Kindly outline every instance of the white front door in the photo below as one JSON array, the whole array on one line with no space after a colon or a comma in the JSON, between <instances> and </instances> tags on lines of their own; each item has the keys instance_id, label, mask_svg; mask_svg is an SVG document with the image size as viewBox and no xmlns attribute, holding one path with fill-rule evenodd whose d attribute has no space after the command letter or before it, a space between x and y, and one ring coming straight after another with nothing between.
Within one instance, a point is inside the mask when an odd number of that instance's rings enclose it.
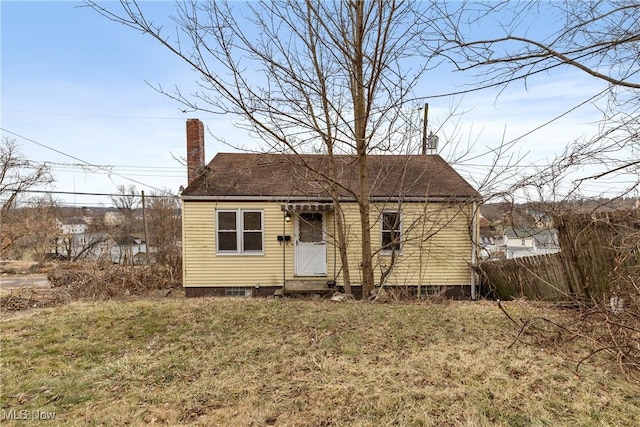
<instances>
[{"instance_id":1,"label":"white front door","mask_svg":"<svg viewBox=\"0 0 640 427\"><path fill-rule=\"evenodd\" d=\"M300 212L296 218L295 249L295 275L300 276L326 276L327 272L327 260L325 234L325 216L323 212Z\"/></svg>"}]
</instances>

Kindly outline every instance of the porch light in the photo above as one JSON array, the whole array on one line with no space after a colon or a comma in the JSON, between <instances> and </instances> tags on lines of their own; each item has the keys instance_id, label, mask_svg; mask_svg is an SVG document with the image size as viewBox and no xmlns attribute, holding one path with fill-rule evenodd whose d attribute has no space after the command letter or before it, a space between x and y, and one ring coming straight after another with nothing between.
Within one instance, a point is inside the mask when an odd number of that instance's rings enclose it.
<instances>
[{"instance_id":1,"label":"porch light","mask_svg":"<svg viewBox=\"0 0 640 427\"><path fill-rule=\"evenodd\" d=\"M285 222L287 222L287 223L291 221L291 215L289 211L286 211L284 217Z\"/></svg>"}]
</instances>

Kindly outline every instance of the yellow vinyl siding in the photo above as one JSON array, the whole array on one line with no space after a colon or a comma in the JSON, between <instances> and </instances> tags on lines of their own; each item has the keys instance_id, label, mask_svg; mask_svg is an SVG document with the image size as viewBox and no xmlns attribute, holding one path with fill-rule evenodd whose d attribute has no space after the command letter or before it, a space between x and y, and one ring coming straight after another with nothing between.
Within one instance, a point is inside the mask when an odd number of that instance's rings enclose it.
<instances>
[{"instance_id":1,"label":"yellow vinyl siding","mask_svg":"<svg viewBox=\"0 0 640 427\"><path fill-rule=\"evenodd\" d=\"M471 271L469 267L472 246L469 230L472 209L472 205L434 203L406 203L399 207L398 204L378 205L371 204L370 221L375 283L379 283L382 272L391 263L391 255L378 252L381 244L381 231L380 214L384 211L394 211L400 209L402 213L402 251L398 254L393 272L387 279L387 285L467 285L471 283ZM343 204L346 221L350 225L347 231L349 238L349 258L351 277L353 284L361 283L361 243L360 216L357 204Z\"/></svg>"},{"instance_id":2,"label":"yellow vinyl siding","mask_svg":"<svg viewBox=\"0 0 640 427\"><path fill-rule=\"evenodd\" d=\"M184 287L263 286L281 286L283 282L283 248L285 260L286 280L294 278L294 221L283 224L283 215L280 203L267 202L259 203L215 202L183 202L183 261ZM216 254L216 210L233 210L242 209L263 211L263 254ZM328 280L333 279L334 263L332 242L328 240L327 247ZM333 233L333 222L332 215L329 211L326 216L328 234ZM284 234L292 237L289 243L279 242L277 237Z\"/></svg>"},{"instance_id":3,"label":"yellow vinyl siding","mask_svg":"<svg viewBox=\"0 0 640 427\"><path fill-rule=\"evenodd\" d=\"M188 201L183 203L183 278L186 287L281 286L283 282L283 246L285 259L286 280L294 279L294 220L283 225L283 215L280 203L200 202ZM392 273L387 280L387 285L469 285L471 280L470 262L472 245L469 231L471 222L472 205L433 203L407 203L401 206L403 247ZM240 209L261 210L263 214L264 254L216 254L216 209L233 210ZM361 234L358 207L356 203L342 203L347 228L350 275L353 285L361 284ZM398 210L398 204L380 205L371 204L370 218L373 258L376 284L380 279L382 268L390 262L392 256L375 252L380 248L381 236L380 212ZM327 240L327 280L332 280L341 267L339 253L331 237L334 233L334 212L326 212ZM284 234L291 236L291 241L285 244L278 242L277 236ZM342 275L338 274L337 283L342 284Z\"/></svg>"},{"instance_id":4,"label":"yellow vinyl siding","mask_svg":"<svg viewBox=\"0 0 640 427\"><path fill-rule=\"evenodd\" d=\"M426 206L419 204L407 204L402 208L403 224L403 245L401 253L398 255L395 267L387 282L390 285L468 285L471 281L471 272L470 268L472 244L469 230L471 206L438 204L430 204ZM378 261L382 263L389 263L391 259L390 255L379 254Z\"/></svg>"}]
</instances>

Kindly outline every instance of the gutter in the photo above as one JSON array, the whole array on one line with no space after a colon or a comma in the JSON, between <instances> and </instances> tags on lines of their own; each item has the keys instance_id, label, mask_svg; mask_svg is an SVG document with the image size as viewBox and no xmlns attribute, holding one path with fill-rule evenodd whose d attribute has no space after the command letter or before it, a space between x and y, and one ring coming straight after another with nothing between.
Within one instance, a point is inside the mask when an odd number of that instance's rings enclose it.
<instances>
[{"instance_id":1,"label":"gutter","mask_svg":"<svg viewBox=\"0 0 640 427\"><path fill-rule=\"evenodd\" d=\"M214 201L263 202L289 203L298 201L303 202L317 202L330 203L334 201L327 197L289 196L239 196L235 195L229 196L187 196L183 195L179 197L184 201L195 201L210 202ZM369 198L369 202L416 202L420 203L429 202L447 202L468 203L473 202L475 204L482 201L482 196L419 196L410 197L404 196L400 198L396 196L373 196ZM338 202L357 202L356 198L340 198Z\"/></svg>"}]
</instances>

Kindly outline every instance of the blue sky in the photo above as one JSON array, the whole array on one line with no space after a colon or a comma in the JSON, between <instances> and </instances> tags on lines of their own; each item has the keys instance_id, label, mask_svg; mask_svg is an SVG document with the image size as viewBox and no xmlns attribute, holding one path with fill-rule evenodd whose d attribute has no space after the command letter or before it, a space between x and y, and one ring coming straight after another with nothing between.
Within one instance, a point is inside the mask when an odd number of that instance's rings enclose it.
<instances>
[{"instance_id":1,"label":"blue sky","mask_svg":"<svg viewBox=\"0 0 640 427\"><path fill-rule=\"evenodd\" d=\"M187 181L184 169L174 157L185 156L185 122L187 118L199 117L211 132L249 146L260 144L234 128L231 118L193 113L183 113L179 104L153 90L145 81L170 87L176 84L189 87L198 77L186 66L152 39L106 19L77 2L63 1L4 1L0 2L1 24L1 119L2 135L16 139L23 154L31 160L51 162L56 180L53 190L70 192L113 193L118 185L135 185L140 190L168 189L174 193ZM455 129L449 120L440 132L444 158L454 158L454 146L460 152L472 144L473 155L488 151L501 141L519 137L589 96L600 83L579 72L568 71L551 79L544 76L530 82L530 91L516 84L496 98L496 92L480 92L453 99L440 98L430 101L430 123L444 122L452 105L459 105L458 111L465 111ZM514 148L515 155L525 156L522 166L533 167L542 164L564 148L567 142L593 133L600 114L594 107L585 107L551 125L523 139ZM477 180L487 168L491 158L486 156L460 163L457 168L463 176ZM67 204L80 206L110 204L109 198L100 196L55 195ZM437 92L459 89L451 82L459 79L448 70L434 73ZM162 17L173 11L173 2L144 2L143 6ZM231 150L208 137L205 154L209 161L217 152ZM607 190L606 184L597 183L591 189L595 193ZM101 168L79 167L77 158Z\"/></svg>"},{"instance_id":2,"label":"blue sky","mask_svg":"<svg viewBox=\"0 0 640 427\"><path fill-rule=\"evenodd\" d=\"M191 77L187 69L150 39L107 20L88 8L78 8L79 2L1 2L2 23L2 128L18 135L3 132L3 136L15 137L23 154L31 160L53 162L53 171L56 179L55 190L74 192L113 193L119 184L134 185L148 194L155 189L169 189L174 193L186 182L183 167L173 158L184 155L185 120L193 116L183 114L176 103L153 90L145 81L169 85ZM59 196L67 202L80 205L111 202L108 197ZM105 168L100 169L75 167L79 162L71 156ZM208 157L217 151L215 147L208 146ZM64 155L36 144L42 144L69 155ZM154 7L169 7L172 3L162 3Z\"/></svg>"}]
</instances>

